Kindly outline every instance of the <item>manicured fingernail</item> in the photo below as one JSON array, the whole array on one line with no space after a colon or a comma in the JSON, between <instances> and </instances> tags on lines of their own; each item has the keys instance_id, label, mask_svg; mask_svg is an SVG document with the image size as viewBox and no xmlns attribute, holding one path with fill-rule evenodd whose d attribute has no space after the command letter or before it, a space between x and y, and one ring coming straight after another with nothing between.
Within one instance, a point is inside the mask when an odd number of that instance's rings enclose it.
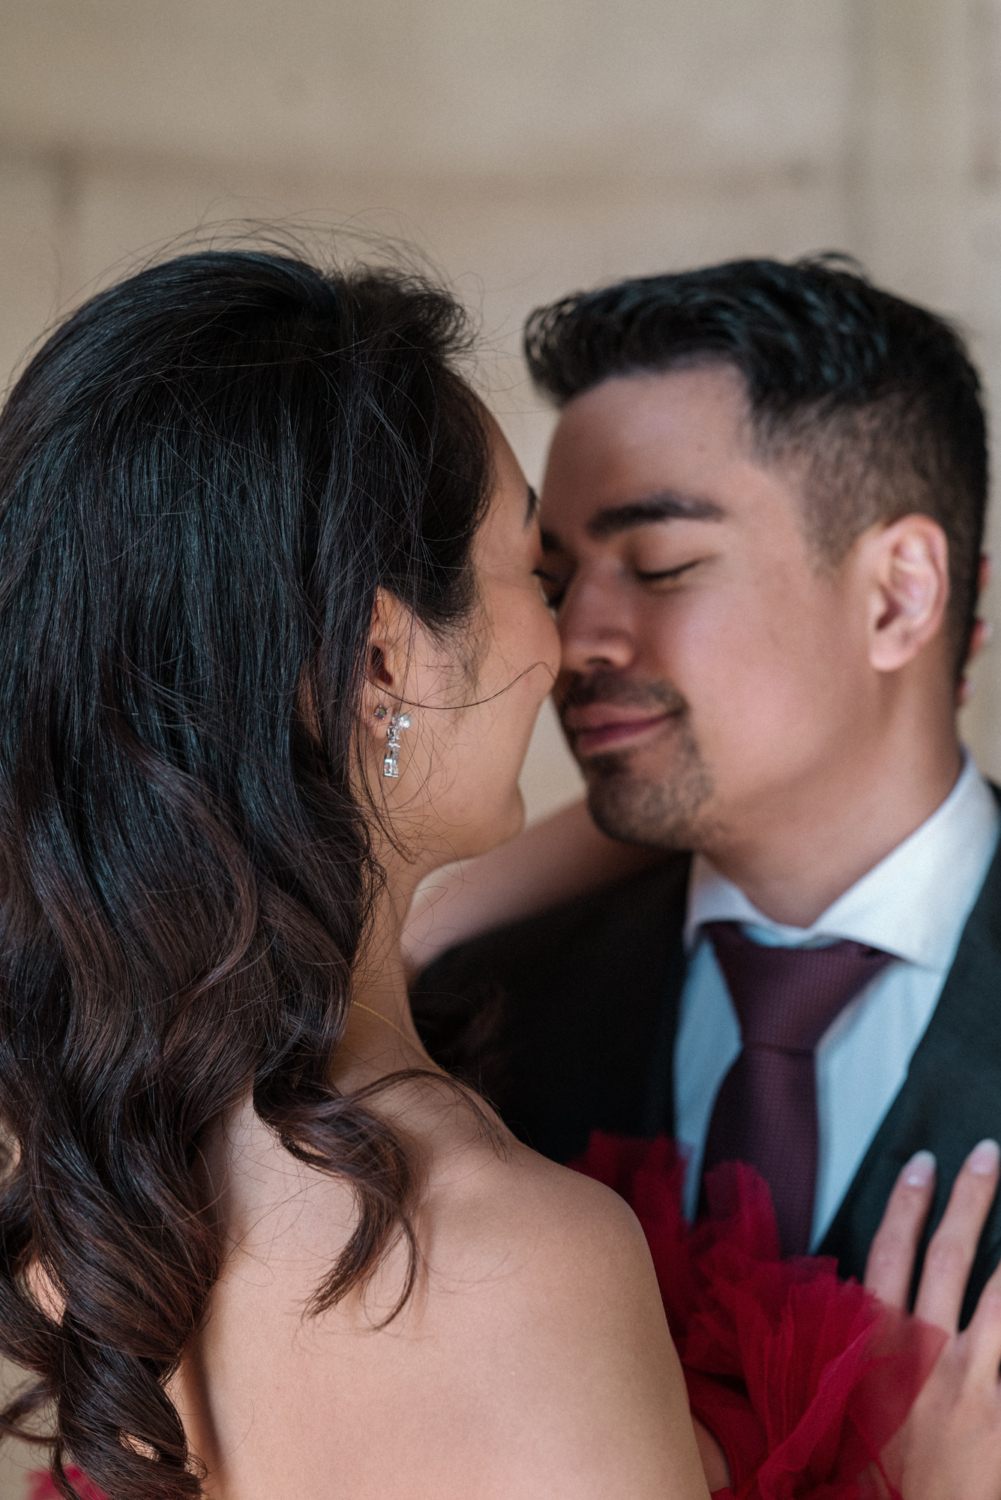
<instances>
[{"instance_id":1,"label":"manicured fingernail","mask_svg":"<svg viewBox=\"0 0 1001 1500\"><path fill-rule=\"evenodd\" d=\"M971 1172L977 1175L989 1176L997 1172L1001 1158L1001 1149L997 1141L988 1138L980 1142L973 1150L968 1158L967 1164Z\"/></svg>"},{"instance_id":2,"label":"manicured fingernail","mask_svg":"<svg viewBox=\"0 0 1001 1500\"><path fill-rule=\"evenodd\" d=\"M907 1185L917 1187L926 1187L934 1180L936 1169L936 1159L933 1153L927 1150L920 1150L910 1159L905 1168L905 1175L904 1179Z\"/></svg>"}]
</instances>

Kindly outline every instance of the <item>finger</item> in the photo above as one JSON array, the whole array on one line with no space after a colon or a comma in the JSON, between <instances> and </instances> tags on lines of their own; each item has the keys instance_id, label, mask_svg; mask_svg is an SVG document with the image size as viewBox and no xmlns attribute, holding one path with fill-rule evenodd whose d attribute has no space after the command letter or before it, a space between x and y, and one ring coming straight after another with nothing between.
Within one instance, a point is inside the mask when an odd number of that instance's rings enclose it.
<instances>
[{"instance_id":1,"label":"finger","mask_svg":"<svg viewBox=\"0 0 1001 1500\"><path fill-rule=\"evenodd\" d=\"M1001 1151L994 1140L986 1140L979 1143L969 1155L956 1179L945 1214L928 1247L915 1307L918 1316L950 1333L955 1332L967 1282L981 1232L997 1187Z\"/></svg>"},{"instance_id":2,"label":"finger","mask_svg":"<svg viewBox=\"0 0 1001 1500\"><path fill-rule=\"evenodd\" d=\"M998 1371L1001 1364L1001 1265L986 1282L965 1335L968 1351L970 1378L979 1383L983 1382L988 1390L996 1390L998 1385Z\"/></svg>"},{"instance_id":3,"label":"finger","mask_svg":"<svg viewBox=\"0 0 1001 1500\"><path fill-rule=\"evenodd\" d=\"M890 1305L905 1309L908 1300L918 1242L928 1214L933 1196L936 1166L935 1158L930 1151L919 1151L906 1164L898 1176L878 1230L873 1240L866 1263L865 1286Z\"/></svg>"}]
</instances>

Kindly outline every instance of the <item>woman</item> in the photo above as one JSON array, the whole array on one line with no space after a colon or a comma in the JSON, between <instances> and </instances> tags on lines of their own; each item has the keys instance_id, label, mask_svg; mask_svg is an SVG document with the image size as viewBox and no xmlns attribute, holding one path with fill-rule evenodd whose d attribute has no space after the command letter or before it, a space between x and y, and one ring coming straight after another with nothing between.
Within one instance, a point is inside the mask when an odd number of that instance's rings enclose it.
<instances>
[{"instance_id":1,"label":"woman","mask_svg":"<svg viewBox=\"0 0 1001 1500\"><path fill-rule=\"evenodd\" d=\"M456 372L465 332L452 302L416 279L362 269L328 276L280 255L205 252L148 270L93 300L56 331L16 384L0 423L0 840L4 918L0 968L0 1106L11 1147L0 1217L0 1347L39 1378L5 1413L8 1431L51 1415L59 1493L69 1455L114 1500L301 1500L302 1496L704 1498L707 1489L651 1261L634 1218L614 1194L521 1148L482 1104L437 1071L420 1046L407 1006L398 936L416 884L445 859L473 857L515 833L522 815L516 780L535 716L556 668L556 635L535 583L540 548L532 498L506 445ZM953 1338L920 1399L936 1403L930 1459L903 1433L907 1500L928 1500L968 1462L993 1453L1000 1328L987 1297L970 1337ZM950 1222L961 1246L970 1243L976 1194L961 1194ZM899 1277L911 1251L901 1211L888 1260ZM702 1437L714 1478L720 1454Z\"/></svg>"},{"instance_id":2,"label":"woman","mask_svg":"<svg viewBox=\"0 0 1001 1500\"><path fill-rule=\"evenodd\" d=\"M154 267L92 300L52 335L14 388L0 424L0 673L5 711L0 754L0 832L5 910L0 988L0 1100L13 1149L3 1194L0 1335L4 1353L40 1377L8 1414L9 1426L48 1406L54 1417L56 1476L67 1453L113 1500L329 1496L705 1495L682 1382L640 1230L613 1193L533 1156L429 1063L409 1019L397 935L416 883L443 859L476 854L516 832L523 814L516 781L535 717L556 670L556 634L533 577L540 551L532 499L509 451L456 371L466 332L451 300L414 278L362 269L328 276L278 255L204 253Z\"/></svg>"}]
</instances>

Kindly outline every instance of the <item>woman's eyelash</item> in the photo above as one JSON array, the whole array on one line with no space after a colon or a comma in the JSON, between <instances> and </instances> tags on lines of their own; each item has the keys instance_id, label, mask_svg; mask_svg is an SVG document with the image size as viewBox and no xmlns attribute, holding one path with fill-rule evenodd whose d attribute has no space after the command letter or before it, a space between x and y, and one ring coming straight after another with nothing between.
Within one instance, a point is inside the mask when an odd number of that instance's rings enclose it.
<instances>
[{"instance_id":1,"label":"woman's eyelash","mask_svg":"<svg viewBox=\"0 0 1001 1500\"><path fill-rule=\"evenodd\" d=\"M562 600L565 590L559 586L559 579L541 567L537 567L533 570L533 575L539 580L545 602L549 608L553 609L557 608Z\"/></svg>"}]
</instances>

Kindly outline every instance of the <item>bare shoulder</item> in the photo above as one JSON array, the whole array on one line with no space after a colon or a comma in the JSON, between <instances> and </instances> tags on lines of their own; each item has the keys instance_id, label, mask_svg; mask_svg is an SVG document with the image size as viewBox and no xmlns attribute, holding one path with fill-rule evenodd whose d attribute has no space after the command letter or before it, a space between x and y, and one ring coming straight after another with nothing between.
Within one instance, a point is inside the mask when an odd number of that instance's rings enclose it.
<instances>
[{"instance_id":1,"label":"bare shoulder","mask_svg":"<svg viewBox=\"0 0 1001 1500\"><path fill-rule=\"evenodd\" d=\"M488 1147L468 1154L460 1171L451 1176L438 1201L443 1218L455 1231L445 1239L460 1256L503 1254L521 1267L521 1279L558 1277L564 1282L572 1270L573 1288L583 1291L585 1282L597 1277L602 1283L621 1280L624 1269L653 1285L653 1270L642 1231L631 1209L619 1196L598 1182L545 1159L515 1142L504 1151Z\"/></svg>"},{"instance_id":2,"label":"bare shoulder","mask_svg":"<svg viewBox=\"0 0 1001 1500\"><path fill-rule=\"evenodd\" d=\"M465 1181L452 1183L440 1204L439 1231L429 1269L456 1358L456 1379L477 1383L484 1394L481 1435L494 1430L504 1494L572 1496L579 1500L624 1494L662 1499L705 1495L680 1369L669 1335L646 1242L633 1213L619 1197L601 1185L515 1145L505 1158L481 1159ZM520 1434L518 1443L502 1442L504 1432Z\"/></svg>"},{"instance_id":3,"label":"bare shoulder","mask_svg":"<svg viewBox=\"0 0 1001 1500\"><path fill-rule=\"evenodd\" d=\"M549 1354L562 1361L571 1353L591 1360L599 1349L608 1361L635 1356L637 1330L641 1328L643 1348L672 1353L650 1254L639 1223L629 1206L607 1187L517 1145L504 1157L483 1158L443 1195L436 1218L435 1252L429 1264L438 1286L445 1288L453 1275L478 1305L478 1316L535 1349L540 1362Z\"/></svg>"},{"instance_id":4,"label":"bare shoulder","mask_svg":"<svg viewBox=\"0 0 1001 1500\"><path fill-rule=\"evenodd\" d=\"M424 1131L416 1138L427 1169L426 1191L415 1215L421 1270L411 1295L398 1306L407 1257L402 1241L388 1251L374 1275L323 1314L304 1319L303 1309L355 1222L352 1195L342 1182L305 1169L261 1134L238 1183L233 1253L213 1292L212 1311L185 1373L183 1394L197 1449L217 1474L219 1495L276 1500L307 1493L410 1500L432 1494L445 1500L683 1500L705 1500L706 1493L682 1380L642 1232L627 1205L599 1184L544 1160L514 1142L498 1145L470 1123L475 1115L451 1092L425 1092ZM297 1433L293 1454L281 1434Z\"/></svg>"}]
</instances>

